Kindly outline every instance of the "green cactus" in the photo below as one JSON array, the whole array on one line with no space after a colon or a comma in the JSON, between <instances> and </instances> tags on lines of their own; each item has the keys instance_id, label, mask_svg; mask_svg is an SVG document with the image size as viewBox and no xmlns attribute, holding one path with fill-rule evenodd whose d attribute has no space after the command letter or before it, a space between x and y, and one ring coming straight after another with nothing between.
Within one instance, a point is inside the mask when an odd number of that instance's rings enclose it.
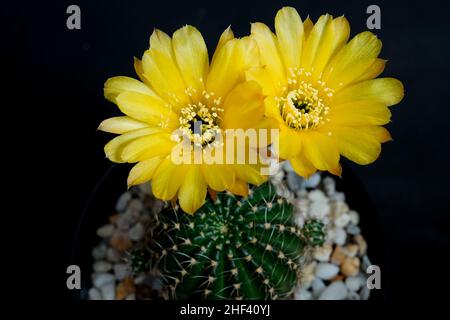
<instances>
[{"instance_id":1,"label":"green cactus","mask_svg":"<svg viewBox=\"0 0 450 320\"><path fill-rule=\"evenodd\" d=\"M176 208L169 208L160 213L158 226L152 229L149 245L149 267L160 271L173 299L274 299L286 297L291 293L300 271L299 259L306 245L310 244L310 239L317 240L319 229L313 227L314 237L310 232L306 234L292 222L293 208L285 199L278 197L274 187L268 182L259 187L255 187L247 198L237 197L228 193L219 193L215 201L209 200L193 215L189 215ZM304 229L311 227L308 223Z\"/></svg>"}]
</instances>

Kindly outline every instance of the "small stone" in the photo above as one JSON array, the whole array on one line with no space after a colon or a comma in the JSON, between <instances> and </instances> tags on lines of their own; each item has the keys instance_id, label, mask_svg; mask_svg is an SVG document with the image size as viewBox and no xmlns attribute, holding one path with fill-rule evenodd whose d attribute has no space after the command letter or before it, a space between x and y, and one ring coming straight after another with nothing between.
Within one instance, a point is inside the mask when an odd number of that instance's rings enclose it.
<instances>
[{"instance_id":1,"label":"small stone","mask_svg":"<svg viewBox=\"0 0 450 320\"><path fill-rule=\"evenodd\" d=\"M367 255L364 255L362 258L362 269L364 270L368 270L366 269L373 264L371 262Z\"/></svg>"},{"instance_id":2,"label":"small stone","mask_svg":"<svg viewBox=\"0 0 450 320\"><path fill-rule=\"evenodd\" d=\"M289 161L285 161L282 163L282 167L284 171L289 172L295 172L295 171L292 166L290 162Z\"/></svg>"},{"instance_id":3,"label":"small stone","mask_svg":"<svg viewBox=\"0 0 450 320\"><path fill-rule=\"evenodd\" d=\"M355 241L359 247L359 254L360 256L364 256L366 254L367 250L367 243L363 236L361 235L356 235L354 238Z\"/></svg>"},{"instance_id":4,"label":"small stone","mask_svg":"<svg viewBox=\"0 0 450 320\"><path fill-rule=\"evenodd\" d=\"M345 200L345 194L342 192L336 192L328 197L332 201L340 202L344 202Z\"/></svg>"},{"instance_id":5,"label":"small stone","mask_svg":"<svg viewBox=\"0 0 450 320\"><path fill-rule=\"evenodd\" d=\"M323 291L326 287L325 283L319 278L315 278L313 282L312 283L312 292L314 297L317 298L318 298Z\"/></svg>"},{"instance_id":6,"label":"small stone","mask_svg":"<svg viewBox=\"0 0 450 320\"><path fill-rule=\"evenodd\" d=\"M122 193L122 194L119 198L116 204L116 211L121 212L123 212L126 208L128 204L128 203L131 199L131 193L127 191L127 192Z\"/></svg>"},{"instance_id":7,"label":"small stone","mask_svg":"<svg viewBox=\"0 0 450 320\"><path fill-rule=\"evenodd\" d=\"M348 256L351 257L355 257L357 254L359 250L359 246L356 244L347 244L343 249L344 253Z\"/></svg>"},{"instance_id":8,"label":"small stone","mask_svg":"<svg viewBox=\"0 0 450 320\"><path fill-rule=\"evenodd\" d=\"M321 180L321 177L319 173L315 173L307 179L304 180L304 187L309 188L316 188L319 184Z\"/></svg>"},{"instance_id":9,"label":"small stone","mask_svg":"<svg viewBox=\"0 0 450 320\"><path fill-rule=\"evenodd\" d=\"M332 246L329 244L324 244L323 246L314 248L313 257L317 260L321 262L324 262L329 261L332 250Z\"/></svg>"},{"instance_id":10,"label":"small stone","mask_svg":"<svg viewBox=\"0 0 450 320\"><path fill-rule=\"evenodd\" d=\"M330 196L334 194L336 190L335 189L336 184L335 183L334 179L330 177L326 177L323 179L323 183L325 191L328 196Z\"/></svg>"},{"instance_id":11,"label":"small stone","mask_svg":"<svg viewBox=\"0 0 450 320\"><path fill-rule=\"evenodd\" d=\"M294 297L295 300L311 300L312 296L312 295L310 291L304 289L300 289L295 292Z\"/></svg>"},{"instance_id":12,"label":"small stone","mask_svg":"<svg viewBox=\"0 0 450 320\"><path fill-rule=\"evenodd\" d=\"M347 234L344 229L340 228L335 228L333 229L334 233L333 234L332 241L336 244L341 246L345 244L347 236Z\"/></svg>"},{"instance_id":13,"label":"small stone","mask_svg":"<svg viewBox=\"0 0 450 320\"><path fill-rule=\"evenodd\" d=\"M115 281L115 279L113 275L109 273L94 273L92 276L92 283L93 283L95 287L100 288L107 284L116 282Z\"/></svg>"},{"instance_id":14,"label":"small stone","mask_svg":"<svg viewBox=\"0 0 450 320\"><path fill-rule=\"evenodd\" d=\"M351 235L359 235L361 233L361 229L357 226L352 223L348 224L346 228L347 232Z\"/></svg>"},{"instance_id":15,"label":"small stone","mask_svg":"<svg viewBox=\"0 0 450 320\"><path fill-rule=\"evenodd\" d=\"M346 258L345 252L341 246L336 246L331 257L331 261L333 264L340 265L343 263Z\"/></svg>"},{"instance_id":16,"label":"small stone","mask_svg":"<svg viewBox=\"0 0 450 320\"><path fill-rule=\"evenodd\" d=\"M125 299L129 294L133 294L135 292L134 281L131 277L127 277L120 283L118 285L116 289L116 299L121 300Z\"/></svg>"},{"instance_id":17,"label":"small stone","mask_svg":"<svg viewBox=\"0 0 450 320\"><path fill-rule=\"evenodd\" d=\"M118 263L120 264L115 264L113 268L114 270L114 274L117 280L118 279L120 281L124 279L130 275L131 274L131 270L130 266L124 263Z\"/></svg>"},{"instance_id":18,"label":"small stone","mask_svg":"<svg viewBox=\"0 0 450 320\"><path fill-rule=\"evenodd\" d=\"M93 266L94 271L97 272L106 272L110 270L111 270L112 266L109 262L103 261L96 261Z\"/></svg>"},{"instance_id":19,"label":"small stone","mask_svg":"<svg viewBox=\"0 0 450 320\"><path fill-rule=\"evenodd\" d=\"M361 298L359 294L353 291L349 291L347 296L347 300L361 300Z\"/></svg>"},{"instance_id":20,"label":"small stone","mask_svg":"<svg viewBox=\"0 0 450 320\"><path fill-rule=\"evenodd\" d=\"M130 215L133 219L134 218L136 222L144 208L144 203L139 199L132 199L129 203L127 208L126 210L126 214Z\"/></svg>"},{"instance_id":21,"label":"small stone","mask_svg":"<svg viewBox=\"0 0 450 320\"><path fill-rule=\"evenodd\" d=\"M316 190L311 190L308 195L309 199L312 201L324 202L328 202L328 200L324 193L320 190L318 189L314 189Z\"/></svg>"},{"instance_id":22,"label":"small stone","mask_svg":"<svg viewBox=\"0 0 450 320\"><path fill-rule=\"evenodd\" d=\"M324 280L328 280L331 279L337 275L339 271L339 267L333 264L329 263L320 263L316 266L315 273L316 277L318 277Z\"/></svg>"},{"instance_id":23,"label":"small stone","mask_svg":"<svg viewBox=\"0 0 450 320\"><path fill-rule=\"evenodd\" d=\"M287 175L287 184L290 190L294 191L305 188L304 187L304 179L296 174L295 172L289 172Z\"/></svg>"},{"instance_id":24,"label":"small stone","mask_svg":"<svg viewBox=\"0 0 450 320\"><path fill-rule=\"evenodd\" d=\"M100 244L92 249L92 256L94 259L95 260L100 260L104 259L107 251L107 246L104 244Z\"/></svg>"},{"instance_id":25,"label":"small stone","mask_svg":"<svg viewBox=\"0 0 450 320\"><path fill-rule=\"evenodd\" d=\"M119 251L124 251L128 249L132 246L132 243L128 236L128 234L120 230L115 230L110 240L110 243L112 247Z\"/></svg>"},{"instance_id":26,"label":"small stone","mask_svg":"<svg viewBox=\"0 0 450 320\"><path fill-rule=\"evenodd\" d=\"M310 218L321 220L323 220L330 212L330 206L327 202L321 201L312 201L310 205L308 213Z\"/></svg>"},{"instance_id":27,"label":"small stone","mask_svg":"<svg viewBox=\"0 0 450 320\"><path fill-rule=\"evenodd\" d=\"M130 214L120 214L116 221L117 228L123 231L128 231L132 225L135 221L135 217L134 219Z\"/></svg>"},{"instance_id":28,"label":"small stone","mask_svg":"<svg viewBox=\"0 0 450 320\"><path fill-rule=\"evenodd\" d=\"M88 294L90 300L101 300L103 299L101 293L97 288L93 287L89 289Z\"/></svg>"},{"instance_id":29,"label":"small stone","mask_svg":"<svg viewBox=\"0 0 450 320\"><path fill-rule=\"evenodd\" d=\"M350 276L345 279L345 283L348 289L355 292L359 290L363 284L363 280L361 276L357 275L358 276Z\"/></svg>"},{"instance_id":30,"label":"small stone","mask_svg":"<svg viewBox=\"0 0 450 320\"><path fill-rule=\"evenodd\" d=\"M360 259L357 257L347 257L341 266L341 273L347 276L351 276L355 275L359 272L360 264Z\"/></svg>"},{"instance_id":31,"label":"small stone","mask_svg":"<svg viewBox=\"0 0 450 320\"><path fill-rule=\"evenodd\" d=\"M335 226L339 228L342 228L346 226L350 221L350 215L346 213L343 213L345 214L341 214L338 218L337 217L334 221Z\"/></svg>"},{"instance_id":32,"label":"small stone","mask_svg":"<svg viewBox=\"0 0 450 320\"><path fill-rule=\"evenodd\" d=\"M345 280L344 279L344 276L341 274L336 275L334 278L333 277L330 281L330 282L341 281Z\"/></svg>"},{"instance_id":33,"label":"small stone","mask_svg":"<svg viewBox=\"0 0 450 320\"><path fill-rule=\"evenodd\" d=\"M332 283L326 288L325 288L319 298L319 300L344 300L347 296L348 291L345 285L342 281L337 281Z\"/></svg>"},{"instance_id":34,"label":"small stone","mask_svg":"<svg viewBox=\"0 0 450 320\"><path fill-rule=\"evenodd\" d=\"M142 224L141 223L137 223L136 225L131 228L128 232L128 235L130 239L134 241L138 241L142 239L144 235L144 228Z\"/></svg>"},{"instance_id":35,"label":"small stone","mask_svg":"<svg viewBox=\"0 0 450 320\"><path fill-rule=\"evenodd\" d=\"M115 283L108 283L110 284L106 284L100 288L101 293L105 301L106 300L114 300L115 298Z\"/></svg>"},{"instance_id":36,"label":"small stone","mask_svg":"<svg viewBox=\"0 0 450 320\"><path fill-rule=\"evenodd\" d=\"M353 225L357 226L359 224L360 218L359 213L353 210L350 210L348 214L350 215L350 221Z\"/></svg>"},{"instance_id":37,"label":"small stone","mask_svg":"<svg viewBox=\"0 0 450 320\"><path fill-rule=\"evenodd\" d=\"M361 300L368 300L370 296L371 290L366 286L368 285L363 285L362 289L360 293Z\"/></svg>"},{"instance_id":38,"label":"small stone","mask_svg":"<svg viewBox=\"0 0 450 320\"><path fill-rule=\"evenodd\" d=\"M96 233L99 237L103 238L107 238L111 237L114 231L114 225L110 224L106 224L99 228L98 228Z\"/></svg>"},{"instance_id":39,"label":"small stone","mask_svg":"<svg viewBox=\"0 0 450 320\"><path fill-rule=\"evenodd\" d=\"M111 247L107 249L106 256L107 260L114 263L119 261L121 257L121 256L117 250Z\"/></svg>"}]
</instances>

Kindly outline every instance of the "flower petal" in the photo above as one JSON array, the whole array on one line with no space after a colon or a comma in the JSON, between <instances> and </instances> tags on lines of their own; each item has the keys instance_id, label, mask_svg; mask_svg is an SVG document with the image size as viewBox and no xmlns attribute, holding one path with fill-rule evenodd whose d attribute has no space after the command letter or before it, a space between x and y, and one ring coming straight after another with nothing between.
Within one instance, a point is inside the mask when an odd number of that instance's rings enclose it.
<instances>
[{"instance_id":1,"label":"flower petal","mask_svg":"<svg viewBox=\"0 0 450 320\"><path fill-rule=\"evenodd\" d=\"M336 104L359 101L369 101L381 103L390 106L397 104L402 100L404 93L404 89L402 84L399 80L392 78L378 78L376 79L368 80L351 85L334 95L333 99L333 103Z\"/></svg>"},{"instance_id":2,"label":"flower petal","mask_svg":"<svg viewBox=\"0 0 450 320\"><path fill-rule=\"evenodd\" d=\"M194 166L190 166L179 189L178 196L180 206L186 213L193 214L204 204L206 196L207 190L207 185L202 173L201 167L196 165Z\"/></svg>"},{"instance_id":3,"label":"flower petal","mask_svg":"<svg viewBox=\"0 0 450 320\"><path fill-rule=\"evenodd\" d=\"M236 173L236 180L242 180L255 185L259 185L267 180L268 177L261 175L260 165L251 165L242 164L238 165L232 166Z\"/></svg>"},{"instance_id":4,"label":"flower petal","mask_svg":"<svg viewBox=\"0 0 450 320\"><path fill-rule=\"evenodd\" d=\"M122 158L122 152L125 147L132 141L139 137L145 136L146 135L150 135L160 131L155 128L144 128L142 129L138 129L121 135L113 139L105 145L104 149L106 157L112 161L117 163L121 163L126 162Z\"/></svg>"},{"instance_id":5,"label":"flower petal","mask_svg":"<svg viewBox=\"0 0 450 320\"><path fill-rule=\"evenodd\" d=\"M289 160L295 172L299 175L305 178L309 177L317 171L317 170L311 162L301 153L300 153L290 158L289 159Z\"/></svg>"},{"instance_id":6,"label":"flower petal","mask_svg":"<svg viewBox=\"0 0 450 320\"><path fill-rule=\"evenodd\" d=\"M250 81L254 81L258 83L262 88L263 92L264 95L269 96L274 96L276 92L275 91L275 84L274 84L270 75L265 68L259 67L255 67L248 69L245 74L246 76L246 80Z\"/></svg>"},{"instance_id":7,"label":"flower petal","mask_svg":"<svg viewBox=\"0 0 450 320\"><path fill-rule=\"evenodd\" d=\"M302 51L303 41L304 43L303 25L301 19L296 9L289 7L284 7L277 12L275 19L275 28L281 55L283 59L286 70L292 67L299 67Z\"/></svg>"},{"instance_id":8,"label":"flower petal","mask_svg":"<svg viewBox=\"0 0 450 320\"><path fill-rule=\"evenodd\" d=\"M388 107L381 103L369 101L361 101L357 102L351 102L332 107L330 110L329 117L331 121L332 125L347 125L351 126L372 124L370 125L382 125L388 123L391 117L391 113Z\"/></svg>"},{"instance_id":9,"label":"flower petal","mask_svg":"<svg viewBox=\"0 0 450 320\"><path fill-rule=\"evenodd\" d=\"M133 118L157 127L164 128L173 129L178 127L179 122L177 115L169 109L163 101L150 96L134 92L125 92L116 97L117 104L122 112Z\"/></svg>"},{"instance_id":10,"label":"flower petal","mask_svg":"<svg viewBox=\"0 0 450 320\"><path fill-rule=\"evenodd\" d=\"M232 193L243 197L247 197L249 193L249 188L248 184L244 181L242 180L236 179L235 183L231 186L230 186L228 190Z\"/></svg>"},{"instance_id":11,"label":"flower petal","mask_svg":"<svg viewBox=\"0 0 450 320\"><path fill-rule=\"evenodd\" d=\"M124 92L135 92L150 96L157 98L157 95L145 84L135 79L128 77L120 76L110 78L105 82L104 87L104 94L105 98L114 103L116 103L116 99L118 95Z\"/></svg>"},{"instance_id":12,"label":"flower petal","mask_svg":"<svg viewBox=\"0 0 450 320\"><path fill-rule=\"evenodd\" d=\"M139 162L135 165L133 167L130 172L127 181L128 188L134 185L138 185L146 182L150 180L158 167L162 161L162 157L156 157Z\"/></svg>"},{"instance_id":13,"label":"flower petal","mask_svg":"<svg viewBox=\"0 0 450 320\"><path fill-rule=\"evenodd\" d=\"M152 191L155 196L159 199L164 200L169 200L173 199L176 195L179 188L181 184L184 180L188 166L184 165L176 165L169 159L164 159L158 167L155 172L152 179Z\"/></svg>"},{"instance_id":14,"label":"flower petal","mask_svg":"<svg viewBox=\"0 0 450 320\"><path fill-rule=\"evenodd\" d=\"M165 132L156 133L138 138L132 141L125 147L124 147L122 152L121 157L124 161L132 163L145 160L157 156L165 156L171 153L172 149L175 145L175 142L172 141L170 134Z\"/></svg>"},{"instance_id":15,"label":"flower petal","mask_svg":"<svg viewBox=\"0 0 450 320\"><path fill-rule=\"evenodd\" d=\"M121 134L138 129L149 127L146 123L139 121L127 116L121 116L119 117L115 117L107 119L101 122L97 130L99 130L110 133Z\"/></svg>"},{"instance_id":16,"label":"flower petal","mask_svg":"<svg viewBox=\"0 0 450 320\"><path fill-rule=\"evenodd\" d=\"M177 64L181 72L181 74L187 87L192 87L196 89L199 97L204 88L204 82L207 76L209 67L209 60L206 45L200 32L194 27L188 25L177 30L173 35L173 47Z\"/></svg>"},{"instance_id":17,"label":"flower petal","mask_svg":"<svg viewBox=\"0 0 450 320\"><path fill-rule=\"evenodd\" d=\"M322 43L324 36L326 30L328 25L332 20L332 16L327 14L321 16L312 29L303 47L303 50L301 63L302 67L310 71L314 64L315 59L319 56L320 52L319 53L321 43Z\"/></svg>"},{"instance_id":18,"label":"flower petal","mask_svg":"<svg viewBox=\"0 0 450 320\"><path fill-rule=\"evenodd\" d=\"M265 24L261 23L253 23L251 26L251 35L256 41L259 48L260 56L262 65L266 68L274 82L278 85L278 91L284 86L286 82L285 75L285 71L279 50L277 40L275 36L272 32Z\"/></svg>"},{"instance_id":19,"label":"flower petal","mask_svg":"<svg viewBox=\"0 0 450 320\"><path fill-rule=\"evenodd\" d=\"M209 187L216 191L223 191L230 188L235 182L235 175L229 166L216 164L209 165L202 165L202 171L206 181Z\"/></svg>"},{"instance_id":20,"label":"flower petal","mask_svg":"<svg viewBox=\"0 0 450 320\"><path fill-rule=\"evenodd\" d=\"M302 150L301 151L306 157L317 169L321 170L328 171L332 170L336 168L339 162L339 152L337 146L335 142L332 138L325 134L319 132L312 131L308 132L305 132L300 135L302 141L301 146Z\"/></svg>"}]
</instances>

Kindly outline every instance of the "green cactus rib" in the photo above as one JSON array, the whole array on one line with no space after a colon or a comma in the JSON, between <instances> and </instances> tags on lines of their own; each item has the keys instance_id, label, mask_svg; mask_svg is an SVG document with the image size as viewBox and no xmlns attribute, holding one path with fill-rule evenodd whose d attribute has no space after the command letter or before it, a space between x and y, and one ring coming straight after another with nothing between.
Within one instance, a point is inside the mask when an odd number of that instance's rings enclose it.
<instances>
[{"instance_id":1,"label":"green cactus rib","mask_svg":"<svg viewBox=\"0 0 450 320\"><path fill-rule=\"evenodd\" d=\"M250 195L246 198L237 197L228 193L219 193L215 201L209 200L193 215L189 215L176 208L165 209L159 216L159 225L153 230L152 239L149 244L150 260L150 268L160 271L173 299L272 299L283 298L291 293L300 269L298 262L305 246L309 241L304 236L302 230L293 224L293 207L285 199L278 197L274 187L268 182L251 190ZM307 236L317 238L317 228L312 228L313 235Z\"/></svg>"}]
</instances>

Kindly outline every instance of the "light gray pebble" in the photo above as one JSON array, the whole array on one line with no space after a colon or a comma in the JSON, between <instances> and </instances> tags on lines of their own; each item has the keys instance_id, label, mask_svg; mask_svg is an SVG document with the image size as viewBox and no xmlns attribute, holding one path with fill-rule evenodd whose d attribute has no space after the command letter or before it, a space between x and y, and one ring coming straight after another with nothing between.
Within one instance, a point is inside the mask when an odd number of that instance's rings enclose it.
<instances>
[{"instance_id":1,"label":"light gray pebble","mask_svg":"<svg viewBox=\"0 0 450 320\"><path fill-rule=\"evenodd\" d=\"M321 178L320 173L315 173L307 179L304 180L304 186L307 188L316 188L319 184L321 180Z\"/></svg>"},{"instance_id":2,"label":"light gray pebble","mask_svg":"<svg viewBox=\"0 0 450 320\"><path fill-rule=\"evenodd\" d=\"M94 287L93 287L89 289L88 294L90 300L101 300L103 299L101 294L100 290Z\"/></svg>"},{"instance_id":3,"label":"light gray pebble","mask_svg":"<svg viewBox=\"0 0 450 320\"><path fill-rule=\"evenodd\" d=\"M316 277L326 280L332 279L333 278L337 275L339 271L339 267L333 264L329 263L320 263L316 265L315 273Z\"/></svg>"},{"instance_id":4,"label":"light gray pebble","mask_svg":"<svg viewBox=\"0 0 450 320\"><path fill-rule=\"evenodd\" d=\"M115 228L114 225L110 224L106 224L97 229L97 230L96 234L100 237L105 239L111 237L111 236L113 233Z\"/></svg>"},{"instance_id":5,"label":"light gray pebble","mask_svg":"<svg viewBox=\"0 0 450 320\"><path fill-rule=\"evenodd\" d=\"M95 260L100 260L104 259L107 251L107 246L104 244L100 244L92 249L92 256L94 259Z\"/></svg>"},{"instance_id":6,"label":"light gray pebble","mask_svg":"<svg viewBox=\"0 0 450 320\"><path fill-rule=\"evenodd\" d=\"M355 292L359 290L363 284L363 278L362 280L361 276L358 275L356 276L350 276L345 279L345 283L348 289Z\"/></svg>"},{"instance_id":7,"label":"light gray pebble","mask_svg":"<svg viewBox=\"0 0 450 320\"><path fill-rule=\"evenodd\" d=\"M337 244L337 245L341 245L341 246L345 244L347 236L347 234L344 229L340 228L337 228L333 229L333 236L332 238L333 242Z\"/></svg>"},{"instance_id":8,"label":"light gray pebble","mask_svg":"<svg viewBox=\"0 0 450 320\"><path fill-rule=\"evenodd\" d=\"M126 208L128 204L128 203L131 199L131 193L127 191L127 192L122 193L122 194L119 198L116 204L116 211L119 212L123 212Z\"/></svg>"},{"instance_id":9,"label":"light gray pebble","mask_svg":"<svg viewBox=\"0 0 450 320\"><path fill-rule=\"evenodd\" d=\"M315 278L312 283L312 292L314 297L317 299L326 287L325 283L319 278Z\"/></svg>"},{"instance_id":10,"label":"light gray pebble","mask_svg":"<svg viewBox=\"0 0 450 320\"><path fill-rule=\"evenodd\" d=\"M130 275L131 271L130 266L124 263L118 263L120 264L115 264L113 268L115 277L117 279L120 281L122 280L129 275Z\"/></svg>"},{"instance_id":11,"label":"light gray pebble","mask_svg":"<svg viewBox=\"0 0 450 320\"><path fill-rule=\"evenodd\" d=\"M319 297L319 300L343 300L347 297L348 291L345 285L342 281L336 281L332 283L326 288L325 288Z\"/></svg>"},{"instance_id":12,"label":"light gray pebble","mask_svg":"<svg viewBox=\"0 0 450 320\"><path fill-rule=\"evenodd\" d=\"M359 294L353 291L349 291L347 296L347 300L361 300L361 298Z\"/></svg>"},{"instance_id":13,"label":"light gray pebble","mask_svg":"<svg viewBox=\"0 0 450 320\"><path fill-rule=\"evenodd\" d=\"M132 217L128 214L120 214L117 219L116 222L117 228L123 231L128 231L134 222L134 218Z\"/></svg>"},{"instance_id":14,"label":"light gray pebble","mask_svg":"<svg viewBox=\"0 0 450 320\"><path fill-rule=\"evenodd\" d=\"M302 289L297 290L294 295L295 300L309 300L313 297L312 296L311 292L307 290L302 288Z\"/></svg>"},{"instance_id":15,"label":"light gray pebble","mask_svg":"<svg viewBox=\"0 0 450 320\"><path fill-rule=\"evenodd\" d=\"M134 241L138 241L142 239L144 235L144 228L142 224L141 223L137 223L128 231L128 235L130 239Z\"/></svg>"},{"instance_id":16,"label":"light gray pebble","mask_svg":"<svg viewBox=\"0 0 450 320\"><path fill-rule=\"evenodd\" d=\"M359 213L353 210L350 210L349 212L350 218L350 222L354 225L358 225L360 220L360 218Z\"/></svg>"},{"instance_id":17,"label":"light gray pebble","mask_svg":"<svg viewBox=\"0 0 450 320\"><path fill-rule=\"evenodd\" d=\"M294 170L290 162L289 161L285 161L283 162L282 163L282 167L284 171L289 172L294 172Z\"/></svg>"},{"instance_id":18,"label":"light gray pebble","mask_svg":"<svg viewBox=\"0 0 450 320\"><path fill-rule=\"evenodd\" d=\"M350 221L350 215L346 213L344 213L342 214L334 220L334 223L336 227L342 228L346 226Z\"/></svg>"},{"instance_id":19,"label":"light gray pebble","mask_svg":"<svg viewBox=\"0 0 450 320\"><path fill-rule=\"evenodd\" d=\"M361 233L361 229L357 226L352 223L351 223L347 225L346 229L348 234L353 235L357 235Z\"/></svg>"},{"instance_id":20,"label":"light gray pebble","mask_svg":"<svg viewBox=\"0 0 450 320\"><path fill-rule=\"evenodd\" d=\"M367 287L366 283L362 288L360 294L361 300L368 300L370 296L371 290Z\"/></svg>"},{"instance_id":21,"label":"light gray pebble","mask_svg":"<svg viewBox=\"0 0 450 320\"><path fill-rule=\"evenodd\" d=\"M107 249L106 256L107 260L114 263L119 261L121 257L120 253L115 249L111 247Z\"/></svg>"},{"instance_id":22,"label":"light gray pebble","mask_svg":"<svg viewBox=\"0 0 450 320\"><path fill-rule=\"evenodd\" d=\"M311 190L308 195L309 199L312 201L328 202L328 200L324 193L320 190L318 189L314 189L316 190Z\"/></svg>"},{"instance_id":23,"label":"light gray pebble","mask_svg":"<svg viewBox=\"0 0 450 320\"><path fill-rule=\"evenodd\" d=\"M92 276L92 281L95 287L100 288L105 285L110 283L114 283L115 282L115 278L112 274L108 273L94 273Z\"/></svg>"},{"instance_id":24,"label":"light gray pebble","mask_svg":"<svg viewBox=\"0 0 450 320\"><path fill-rule=\"evenodd\" d=\"M106 272L112 269L112 265L108 262L104 261L97 261L93 264L93 268L95 272Z\"/></svg>"},{"instance_id":25,"label":"light gray pebble","mask_svg":"<svg viewBox=\"0 0 450 320\"><path fill-rule=\"evenodd\" d=\"M101 287L100 290L104 300L114 300L115 298L115 283L108 283Z\"/></svg>"},{"instance_id":26,"label":"light gray pebble","mask_svg":"<svg viewBox=\"0 0 450 320\"><path fill-rule=\"evenodd\" d=\"M294 191L302 189L304 189L304 179L299 176L295 173L293 172L289 172L287 175L287 183L290 190Z\"/></svg>"}]
</instances>

